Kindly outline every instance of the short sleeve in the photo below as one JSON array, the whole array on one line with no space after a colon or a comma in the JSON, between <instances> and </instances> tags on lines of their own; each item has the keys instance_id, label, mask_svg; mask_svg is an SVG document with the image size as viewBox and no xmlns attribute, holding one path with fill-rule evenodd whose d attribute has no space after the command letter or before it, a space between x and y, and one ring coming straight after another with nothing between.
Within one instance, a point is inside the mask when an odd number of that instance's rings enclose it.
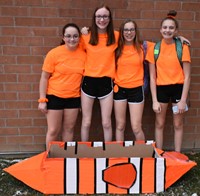
<instances>
[{"instance_id":1,"label":"short sleeve","mask_svg":"<svg viewBox=\"0 0 200 196\"><path fill-rule=\"evenodd\" d=\"M183 46L183 50L182 61L185 62L190 62L191 64L191 57L189 48L185 43Z\"/></svg>"},{"instance_id":2,"label":"short sleeve","mask_svg":"<svg viewBox=\"0 0 200 196\"><path fill-rule=\"evenodd\" d=\"M145 60L147 60L149 63L154 64L155 64L154 55L154 49L155 43L151 42L148 42L147 53Z\"/></svg>"},{"instance_id":3,"label":"short sleeve","mask_svg":"<svg viewBox=\"0 0 200 196\"><path fill-rule=\"evenodd\" d=\"M55 55L53 51L51 51L48 53L47 54L44 61L43 65L42 70L50 73L53 73L55 68L55 56L54 58Z\"/></svg>"}]
</instances>

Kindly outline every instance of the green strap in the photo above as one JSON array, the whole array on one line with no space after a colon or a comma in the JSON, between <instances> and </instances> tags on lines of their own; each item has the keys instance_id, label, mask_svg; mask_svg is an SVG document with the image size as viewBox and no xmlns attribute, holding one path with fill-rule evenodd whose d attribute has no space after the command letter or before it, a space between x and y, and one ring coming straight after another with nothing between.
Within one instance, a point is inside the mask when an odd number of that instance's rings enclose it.
<instances>
[{"instance_id":1,"label":"green strap","mask_svg":"<svg viewBox=\"0 0 200 196\"><path fill-rule=\"evenodd\" d=\"M159 56L160 52L161 41L160 41L156 43L154 49L154 54L155 64Z\"/></svg>"},{"instance_id":2,"label":"green strap","mask_svg":"<svg viewBox=\"0 0 200 196\"><path fill-rule=\"evenodd\" d=\"M182 47L182 43L179 38L176 38L175 41L176 46L177 56L182 67L182 49L183 51Z\"/></svg>"}]
</instances>

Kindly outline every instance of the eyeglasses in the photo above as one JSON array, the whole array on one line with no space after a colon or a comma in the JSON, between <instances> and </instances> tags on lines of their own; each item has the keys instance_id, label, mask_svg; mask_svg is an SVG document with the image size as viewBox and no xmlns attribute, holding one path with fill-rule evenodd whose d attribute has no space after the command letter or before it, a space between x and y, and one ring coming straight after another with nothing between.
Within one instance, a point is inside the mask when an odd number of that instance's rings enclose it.
<instances>
[{"instance_id":1,"label":"eyeglasses","mask_svg":"<svg viewBox=\"0 0 200 196\"><path fill-rule=\"evenodd\" d=\"M79 37L79 35L77 34L72 35L68 34L63 36L68 39L74 38L72 39L78 39Z\"/></svg>"},{"instance_id":2,"label":"eyeglasses","mask_svg":"<svg viewBox=\"0 0 200 196\"><path fill-rule=\"evenodd\" d=\"M123 28L124 33L125 33L132 32L130 33L135 32L136 29L134 28L129 29L125 28L124 30Z\"/></svg>"},{"instance_id":3,"label":"eyeglasses","mask_svg":"<svg viewBox=\"0 0 200 196\"><path fill-rule=\"evenodd\" d=\"M96 16L95 16L97 20L102 20L100 19L108 20L109 18L109 16L107 15L98 15Z\"/></svg>"}]
</instances>

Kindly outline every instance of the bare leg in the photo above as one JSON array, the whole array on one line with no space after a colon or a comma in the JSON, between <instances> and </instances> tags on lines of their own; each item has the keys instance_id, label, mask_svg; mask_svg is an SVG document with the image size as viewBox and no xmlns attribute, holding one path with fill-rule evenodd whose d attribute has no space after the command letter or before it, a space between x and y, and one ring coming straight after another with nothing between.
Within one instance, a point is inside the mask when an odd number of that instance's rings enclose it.
<instances>
[{"instance_id":1,"label":"bare leg","mask_svg":"<svg viewBox=\"0 0 200 196\"><path fill-rule=\"evenodd\" d=\"M144 102L136 104L129 104L130 118L132 129L135 136L136 140L145 140L144 131L143 133L142 126L142 118L144 106Z\"/></svg>"},{"instance_id":2,"label":"bare leg","mask_svg":"<svg viewBox=\"0 0 200 196\"><path fill-rule=\"evenodd\" d=\"M65 109L64 112L63 125L62 140L66 142L67 141L73 141L74 131L74 129L76 122L78 116L79 108L75 108L77 109Z\"/></svg>"},{"instance_id":3,"label":"bare leg","mask_svg":"<svg viewBox=\"0 0 200 196\"><path fill-rule=\"evenodd\" d=\"M115 113L116 127L116 141L124 141L124 134L126 123L126 115L127 101L114 101L114 109Z\"/></svg>"},{"instance_id":4,"label":"bare leg","mask_svg":"<svg viewBox=\"0 0 200 196\"><path fill-rule=\"evenodd\" d=\"M174 127L174 137L175 151L180 152L181 152L182 141L183 135L183 115L185 114L175 114L173 115Z\"/></svg>"},{"instance_id":5,"label":"bare leg","mask_svg":"<svg viewBox=\"0 0 200 196\"><path fill-rule=\"evenodd\" d=\"M48 110L46 117L47 117L47 122L48 128L46 136L46 147L48 150L48 145L50 141L54 141L58 139L58 136L61 130L63 117L63 110Z\"/></svg>"},{"instance_id":6,"label":"bare leg","mask_svg":"<svg viewBox=\"0 0 200 196\"><path fill-rule=\"evenodd\" d=\"M163 148L163 132L165 123L166 113L168 105L168 104L161 103L161 111L160 113L156 113L155 128L155 136L156 144L157 148L163 149L161 148Z\"/></svg>"},{"instance_id":7,"label":"bare leg","mask_svg":"<svg viewBox=\"0 0 200 196\"><path fill-rule=\"evenodd\" d=\"M104 140L107 141L112 141L112 129L111 116L113 105L113 93L110 94L110 95L102 99L100 99L101 115L102 119L102 123L104 134Z\"/></svg>"},{"instance_id":8,"label":"bare leg","mask_svg":"<svg viewBox=\"0 0 200 196\"><path fill-rule=\"evenodd\" d=\"M81 131L81 140L84 141L88 141L89 139L89 132L91 124L92 115L92 111L94 102L94 99L87 96L82 92L81 95L82 114L82 118Z\"/></svg>"}]
</instances>

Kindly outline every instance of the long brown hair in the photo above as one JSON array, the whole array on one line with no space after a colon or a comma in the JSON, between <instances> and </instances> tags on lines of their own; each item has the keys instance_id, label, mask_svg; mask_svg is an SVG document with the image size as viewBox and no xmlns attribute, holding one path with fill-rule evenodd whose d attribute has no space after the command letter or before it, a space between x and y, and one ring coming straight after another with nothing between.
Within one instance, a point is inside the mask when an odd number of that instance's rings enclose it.
<instances>
[{"instance_id":1,"label":"long brown hair","mask_svg":"<svg viewBox=\"0 0 200 196\"><path fill-rule=\"evenodd\" d=\"M130 22L134 24L135 28L135 33L136 31L135 38L133 40L133 45L136 49L138 52L139 53L140 53L142 49L141 47L141 43L142 43L140 39L139 34L138 28L136 22L130 19L128 19L124 21L120 26L119 31L119 35L118 46L115 52L116 61L116 63L118 59L121 55L125 44L125 40L123 34L123 32L125 24L130 23Z\"/></svg>"},{"instance_id":2,"label":"long brown hair","mask_svg":"<svg viewBox=\"0 0 200 196\"><path fill-rule=\"evenodd\" d=\"M98 28L96 24L96 17L95 15L97 10L103 8L107 9L109 12L109 16L110 20L108 25L107 28L107 36L108 34L107 44L106 44L107 46L111 45L115 43L115 38L113 24L112 14L110 8L108 6L104 5L97 7L94 12L92 18L91 32L91 34L89 42L92 45L97 45L98 43Z\"/></svg>"}]
</instances>

